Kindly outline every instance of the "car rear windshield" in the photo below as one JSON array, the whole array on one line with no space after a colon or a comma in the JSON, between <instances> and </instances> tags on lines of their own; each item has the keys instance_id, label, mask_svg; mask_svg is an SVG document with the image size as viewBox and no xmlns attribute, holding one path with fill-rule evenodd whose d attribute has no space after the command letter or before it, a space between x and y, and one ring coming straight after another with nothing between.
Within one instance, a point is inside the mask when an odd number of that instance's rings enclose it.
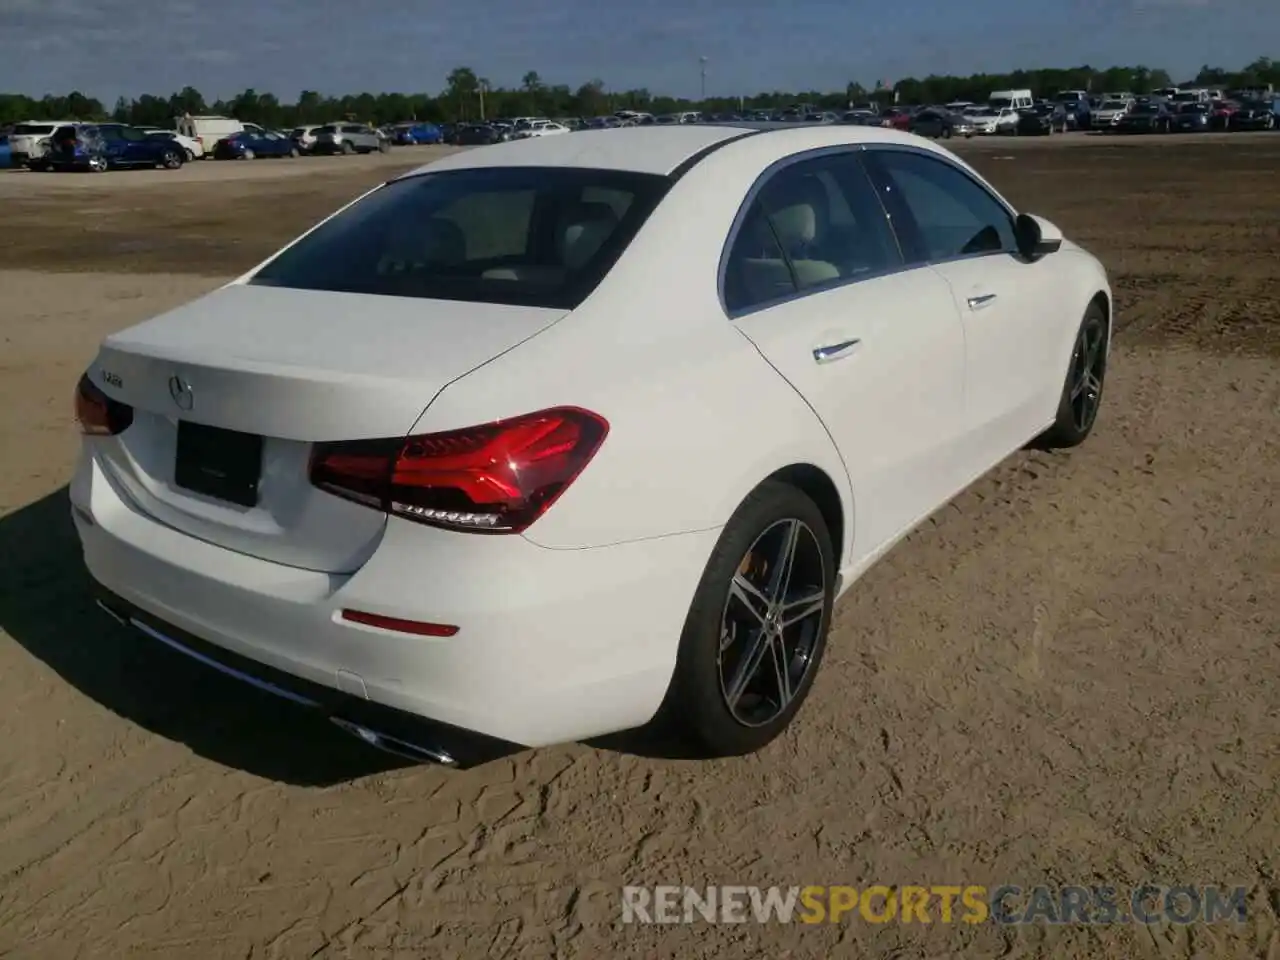
<instances>
[{"instance_id":1,"label":"car rear windshield","mask_svg":"<svg viewBox=\"0 0 1280 960\"><path fill-rule=\"evenodd\" d=\"M19 136L24 135L46 135L50 133L54 130L54 125L50 124L18 124L11 130L11 135Z\"/></svg>"},{"instance_id":2,"label":"car rear windshield","mask_svg":"<svg viewBox=\"0 0 1280 960\"><path fill-rule=\"evenodd\" d=\"M573 309L598 285L667 191L670 180L658 175L576 168L492 167L416 175L389 183L311 232L262 268L249 283L299 289Z\"/></svg>"}]
</instances>

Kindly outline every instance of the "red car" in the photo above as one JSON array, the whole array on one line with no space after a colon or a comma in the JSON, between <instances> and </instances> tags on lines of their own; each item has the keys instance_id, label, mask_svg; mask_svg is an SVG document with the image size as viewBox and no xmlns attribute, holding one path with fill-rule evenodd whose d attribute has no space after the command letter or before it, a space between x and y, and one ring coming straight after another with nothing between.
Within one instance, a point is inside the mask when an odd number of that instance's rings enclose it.
<instances>
[{"instance_id":1,"label":"red car","mask_svg":"<svg viewBox=\"0 0 1280 960\"><path fill-rule=\"evenodd\" d=\"M1209 122L1211 129L1220 130L1228 129L1231 116L1239 109L1239 104L1232 101L1220 100L1212 104Z\"/></svg>"},{"instance_id":2,"label":"red car","mask_svg":"<svg viewBox=\"0 0 1280 960\"><path fill-rule=\"evenodd\" d=\"M898 130L907 131L910 125L911 114L909 110L894 107L883 110L880 116L881 126Z\"/></svg>"}]
</instances>

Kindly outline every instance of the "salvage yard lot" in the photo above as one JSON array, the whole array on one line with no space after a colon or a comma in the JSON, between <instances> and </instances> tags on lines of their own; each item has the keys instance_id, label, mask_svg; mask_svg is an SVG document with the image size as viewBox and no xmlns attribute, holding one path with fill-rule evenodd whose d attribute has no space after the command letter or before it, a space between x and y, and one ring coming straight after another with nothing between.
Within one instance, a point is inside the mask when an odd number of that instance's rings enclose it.
<instances>
[{"instance_id":1,"label":"salvage yard lot","mask_svg":"<svg viewBox=\"0 0 1280 960\"><path fill-rule=\"evenodd\" d=\"M428 148L347 160L194 165L184 170L85 176L0 175L0 777L0 953L24 957L636 957L1049 955L1079 957L1276 956L1280 931L1271 905L1280 902L1280 703L1273 684L1280 666L1280 135L1188 138L1004 140L957 147L1019 207L1048 217L1105 261L1116 291L1117 337L1102 414L1092 440L1072 454L1019 453L927 523L866 577L839 607L826 662L796 726L757 757L699 764L581 745L539 750L468 772L392 765L322 723L117 628L89 603L64 491L76 447L70 391L103 335L199 295L247 268L344 201L439 152ZM621 884L1141 884L1245 884L1251 909L1246 924L1187 928L1018 928L901 925L628 927L619 924Z\"/></svg>"}]
</instances>

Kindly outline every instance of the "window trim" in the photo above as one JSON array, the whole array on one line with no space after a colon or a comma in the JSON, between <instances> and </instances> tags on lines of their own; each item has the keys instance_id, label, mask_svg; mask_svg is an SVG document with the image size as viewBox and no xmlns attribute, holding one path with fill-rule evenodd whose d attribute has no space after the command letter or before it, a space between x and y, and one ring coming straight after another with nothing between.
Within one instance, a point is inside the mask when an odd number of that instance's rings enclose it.
<instances>
[{"instance_id":1,"label":"window trim","mask_svg":"<svg viewBox=\"0 0 1280 960\"><path fill-rule=\"evenodd\" d=\"M865 144L838 144L810 149L789 155L771 163L756 178L735 215L722 250L717 270L717 294L720 305L728 319L734 320L802 298L842 289L851 285L897 274L921 265L906 265L906 251L885 205L878 186L872 178L861 156L869 147ZM888 229L902 259L901 263L887 269L803 289L799 287L791 257L779 241L778 245L797 289L788 294L738 309L731 309L727 303L725 291L730 256L751 209L756 204L763 189L777 174L792 166L812 160L845 155L851 157L867 181ZM777 241L771 218L769 218L770 229ZM761 208L768 218L768 212L761 203Z\"/></svg>"},{"instance_id":2,"label":"window trim","mask_svg":"<svg viewBox=\"0 0 1280 960\"><path fill-rule=\"evenodd\" d=\"M1003 197L969 171L937 153L908 145L886 144L868 145L866 152L875 155L902 153L919 155L944 165L961 175L995 202L1009 217L1011 230L1015 227L1018 212ZM1010 255L1019 256L1018 250L1003 250L996 251L985 251L942 258L925 257L910 267L935 266L989 257ZM895 202L894 206L902 208L896 212L907 217L907 223L904 227L907 237L899 239L900 244L908 242L913 246L923 248L919 234L919 228L914 216L904 203ZM878 198L884 207L886 188L891 185L884 181L884 172L877 167L878 156L872 156L872 162L863 165L868 177L872 182ZM893 213L885 206L889 220L893 223Z\"/></svg>"}]
</instances>

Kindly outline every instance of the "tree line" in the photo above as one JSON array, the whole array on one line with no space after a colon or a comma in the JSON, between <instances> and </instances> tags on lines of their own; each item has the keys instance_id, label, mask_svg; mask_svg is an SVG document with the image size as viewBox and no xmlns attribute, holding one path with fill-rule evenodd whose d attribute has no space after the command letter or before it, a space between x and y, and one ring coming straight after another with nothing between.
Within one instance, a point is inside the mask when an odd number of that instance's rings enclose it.
<instances>
[{"instance_id":1,"label":"tree line","mask_svg":"<svg viewBox=\"0 0 1280 960\"><path fill-rule=\"evenodd\" d=\"M774 91L739 97L712 97L699 102L652 93L645 88L613 92L598 78L578 86L546 84L535 70L526 74L517 88L495 86L468 66L453 69L439 94L383 92L327 96L305 89L294 103L282 101L274 94L248 89L229 99L208 100L191 85L168 96L145 94L133 99L119 98L110 110L99 100L80 92L35 98L20 94L0 94L0 125L25 120L112 120L143 126L170 126L174 117L185 113L225 115L277 129L349 117L378 124L410 120L439 122L526 115L589 117L627 109L661 113L698 109L713 112L778 109L799 102L823 109L841 109L854 102L942 103L960 100L983 101L994 89L1029 88L1043 96L1060 90L1125 91L1140 94L1174 84L1167 70L1140 65L1098 69L1088 66L1015 71L1004 74L908 77L891 86L866 87L853 81L840 91ZM1280 63L1263 56L1237 71L1207 66L1179 85L1246 88L1268 83L1280 88Z\"/></svg>"}]
</instances>

